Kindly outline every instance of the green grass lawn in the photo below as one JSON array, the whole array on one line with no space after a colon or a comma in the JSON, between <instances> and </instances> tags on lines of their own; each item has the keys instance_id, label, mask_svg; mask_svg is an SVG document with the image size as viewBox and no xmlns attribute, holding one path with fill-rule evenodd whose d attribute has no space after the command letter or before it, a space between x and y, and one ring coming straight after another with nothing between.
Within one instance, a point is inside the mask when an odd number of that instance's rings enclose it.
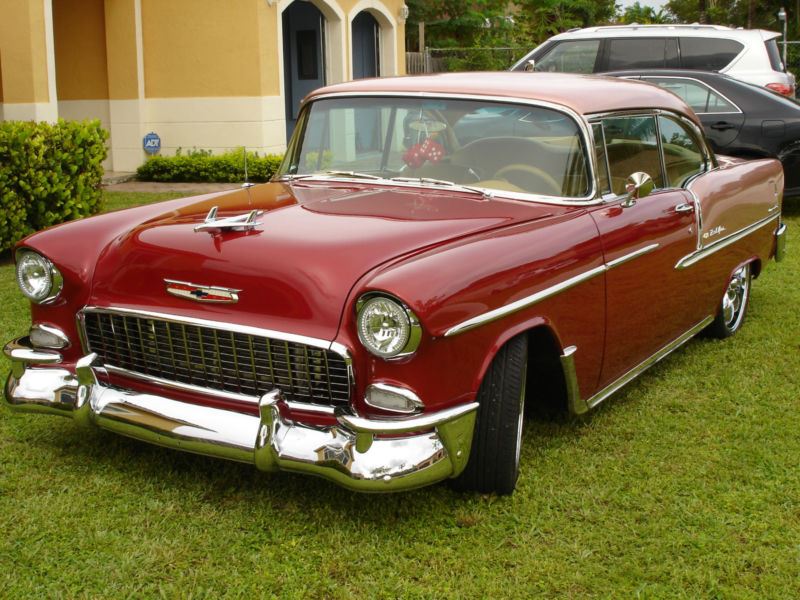
<instances>
[{"instance_id":1,"label":"green grass lawn","mask_svg":"<svg viewBox=\"0 0 800 600\"><path fill-rule=\"evenodd\" d=\"M795 598L800 588L800 289L800 204L787 209L789 255L785 263L768 265L753 287L751 308L744 329L729 341L694 340L584 418L555 423L529 422L525 431L521 480L514 496L501 498L456 494L443 485L396 495L359 495L314 478L289 474L263 474L248 466L169 451L99 431L84 432L67 419L12 413L3 405L0 416L0 597L319 597L528 597L534 594L573 597ZM12 265L0 266L0 341L26 332L28 307L15 288ZM109 194L110 205L142 201ZM0 360L0 374L5 377L8 362Z\"/></svg>"}]
</instances>

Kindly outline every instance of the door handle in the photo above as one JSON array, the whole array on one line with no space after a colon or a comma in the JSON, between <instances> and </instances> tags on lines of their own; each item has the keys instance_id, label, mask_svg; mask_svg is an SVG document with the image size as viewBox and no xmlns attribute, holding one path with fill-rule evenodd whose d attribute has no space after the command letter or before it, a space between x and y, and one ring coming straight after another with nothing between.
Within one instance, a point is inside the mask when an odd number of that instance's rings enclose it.
<instances>
[{"instance_id":1,"label":"door handle","mask_svg":"<svg viewBox=\"0 0 800 600\"><path fill-rule=\"evenodd\" d=\"M685 213L694 212L694 208L693 204L687 203L684 203L680 204L675 207L675 211L679 213Z\"/></svg>"},{"instance_id":2,"label":"door handle","mask_svg":"<svg viewBox=\"0 0 800 600\"><path fill-rule=\"evenodd\" d=\"M735 129L734 125L728 122L723 121L719 121L710 125L710 129L711 128L715 130L722 131L731 129Z\"/></svg>"}]
</instances>

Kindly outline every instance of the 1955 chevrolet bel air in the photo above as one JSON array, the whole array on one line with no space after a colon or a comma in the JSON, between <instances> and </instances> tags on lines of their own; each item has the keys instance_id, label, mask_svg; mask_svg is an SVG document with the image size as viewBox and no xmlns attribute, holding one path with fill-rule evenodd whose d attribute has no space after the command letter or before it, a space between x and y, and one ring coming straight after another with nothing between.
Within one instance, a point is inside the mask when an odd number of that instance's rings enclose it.
<instances>
[{"instance_id":1,"label":"1955 chevrolet bel air","mask_svg":"<svg viewBox=\"0 0 800 600\"><path fill-rule=\"evenodd\" d=\"M768 260L783 256L785 235L781 211L784 176L778 160L741 161L712 154L695 114L676 96L650 84L597 77L538 73L475 73L365 80L322 88L306 98L284 161L272 183L125 210L62 225L27 237L15 249L19 288L33 302L30 333L5 345L13 366L4 391L12 409L60 415L163 446L255 464L259 469L308 472L360 491L406 490L449 478L458 489L510 494L518 478L524 411L585 413L701 330L721 339L736 333L745 318L752 282Z\"/></svg>"}]
</instances>

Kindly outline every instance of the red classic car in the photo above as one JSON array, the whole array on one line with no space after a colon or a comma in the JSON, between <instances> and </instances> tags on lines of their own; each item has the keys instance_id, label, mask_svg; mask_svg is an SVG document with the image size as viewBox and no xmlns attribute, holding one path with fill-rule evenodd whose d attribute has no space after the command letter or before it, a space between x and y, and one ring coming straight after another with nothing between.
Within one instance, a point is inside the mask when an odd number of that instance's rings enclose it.
<instances>
[{"instance_id":1,"label":"red classic car","mask_svg":"<svg viewBox=\"0 0 800 600\"><path fill-rule=\"evenodd\" d=\"M271 183L125 210L59 226L27 237L15 250L19 288L33 302L30 333L4 347L14 366L6 384L6 401L16 410L58 414L162 446L251 463L263 470L291 470L319 475L356 490L383 491L413 488L449 478L458 489L510 494L517 481L524 410L585 413L701 330L722 338L737 332L746 314L751 282L769 259L784 253L785 227L781 222L783 174L778 160L743 161L713 155L691 110L673 94L645 83L587 76L490 72L367 80L321 88L306 99L283 164Z\"/></svg>"}]
</instances>

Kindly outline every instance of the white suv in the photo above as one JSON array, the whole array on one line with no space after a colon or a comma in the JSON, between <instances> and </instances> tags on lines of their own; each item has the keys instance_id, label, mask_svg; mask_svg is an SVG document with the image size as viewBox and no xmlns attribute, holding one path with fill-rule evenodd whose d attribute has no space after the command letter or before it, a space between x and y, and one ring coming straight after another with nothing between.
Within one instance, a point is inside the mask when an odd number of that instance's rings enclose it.
<instances>
[{"instance_id":1,"label":"white suv","mask_svg":"<svg viewBox=\"0 0 800 600\"><path fill-rule=\"evenodd\" d=\"M527 70L584 73L596 73L615 70L629 70L659 68L677 68L720 72L743 81L766 87L782 95L793 96L795 91L795 77L785 69L776 40L781 34L764 30L733 29L721 25L634 25L595 27L571 30L548 39L515 64L510 70Z\"/></svg>"}]
</instances>

